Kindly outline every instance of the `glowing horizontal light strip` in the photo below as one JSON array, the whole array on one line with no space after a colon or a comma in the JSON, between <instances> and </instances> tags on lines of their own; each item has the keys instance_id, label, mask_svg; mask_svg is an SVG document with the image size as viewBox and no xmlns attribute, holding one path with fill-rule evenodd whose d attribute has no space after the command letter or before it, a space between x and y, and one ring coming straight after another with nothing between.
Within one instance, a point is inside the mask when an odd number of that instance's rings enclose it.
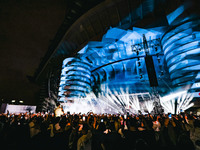
<instances>
[{"instance_id":1,"label":"glowing horizontal light strip","mask_svg":"<svg viewBox=\"0 0 200 150\"><path fill-rule=\"evenodd\" d=\"M83 60L84 59L81 60L77 58L73 58L75 57L71 58L66 58L63 62L63 66L66 67L66 66L69 62L69 65L74 62L81 63L83 63L80 65L90 65L88 62Z\"/></svg>"},{"instance_id":2,"label":"glowing horizontal light strip","mask_svg":"<svg viewBox=\"0 0 200 150\"><path fill-rule=\"evenodd\" d=\"M69 88L69 89L59 91L62 92L74 90L88 92L89 90L89 88L83 87L78 85L74 86L76 85L71 85Z\"/></svg>"},{"instance_id":3,"label":"glowing horizontal light strip","mask_svg":"<svg viewBox=\"0 0 200 150\"><path fill-rule=\"evenodd\" d=\"M69 84L70 87L71 86L73 85L74 86L79 86L86 87L90 88L90 84L83 82L76 82L75 84L75 81L73 84ZM64 86L63 89L67 88L68 86L68 85L66 85L67 87ZM69 89L70 89L70 88L69 87Z\"/></svg>"},{"instance_id":4,"label":"glowing horizontal light strip","mask_svg":"<svg viewBox=\"0 0 200 150\"><path fill-rule=\"evenodd\" d=\"M77 82L83 82L88 84L89 86L90 84L90 79L85 80L87 79L82 80L84 79L80 80L82 79L66 79L65 82L65 84L73 84Z\"/></svg>"},{"instance_id":5,"label":"glowing horizontal light strip","mask_svg":"<svg viewBox=\"0 0 200 150\"><path fill-rule=\"evenodd\" d=\"M194 42L194 38L192 34L190 37L188 36L184 38L180 39L176 41L175 41L168 46L165 50L165 54L168 54L169 53L169 49L170 51L173 47L173 49L177 49L177 47L183 46L188 44ZM196 38L195 41L196 41L200 40L199 38Z\"/></svg>"},{"instance_id":6,"label":"glowing horizontal light strip","mask_svg":"<svg viewBox=\"0 0 200 150\"><path fill-rule=\"evenodd\" d=\"M168 38L170 39L163 44L163 49L164 49L172 44L178 40L183 38L187 38L188 36L188 34L179 33L174 36L170 38ZM167 53L167 52L168 51L164 52ZM189 37L190 37L190 36L189 35Z\"/></svg>"},{"instance_id":7,"label":"glowing horizontal light strip","mask_svg":"<svg viewBox=\"0 0 200 150\"><path fill-rule=\"evenodd\" d=\"M165 54L166 57L167 62L170 57L172 57L172 58L179 54L186 52L191 49L194 49L199 48L199 44L198 43L200 42L196 41L191 43L190 43L180 47L176 49L172 50L172 52L171 52L166 55Z\"/></svg>"},{"instance_id":8,"label":"glowing horizontal light strip","mask_svg":"<svg viewBox=\"0 0 200 150\"><path fill-rule=\"evenodd\" d=\"M84 82L83 82L79 80L80 81L67 81L65 85L77 85L75 84L85 86L90 86L90 83Z\"/></svg>"},{"instance_id":9,"label":"glowing horizontal light strip","mask_svg":"<svg viewBox=\"0 0 200 150\"><path fill-rule=\"evenodd\" d=\"M83 71L89 73L90 73L90 71L85 69L86 68L84 68L77 66L73 67L75 66L69 66L71 67L67 67L63 68L64 71L77 70Z\"/></svg>"},{"instance_id":10,"label":"glowing horizontal light strip","mask_svg":"<svg viewBox=\"0 0 200 150\"><path fill-rule=\"evenodd\" d=\"M175 70L179 70L179 69L188 67L198 65L199 64L199 60L184 60L182 61L177 63L170 67L169 70L170 73Z\"/></svg>"},{"instance_id":11,"label":"glowing horizontal light strip","mask_svg":"<svg viewBox=\"0 0 200 150\"><path fill-rule=\"evenodd\" d=\"M197 82L193 84L191 88L191 89L200 88L200 82Z\"/></svg>"},{"instance_id":12,"label":"glowing horizontal light strip","mask_svg":"<svg viewBox=\"0 0 200 150\"><path fill-rule=\"evenodd\" d=\"M190 76L190 75L194 76L196 73L192 71L193 72L189 71L182 70L180 71L179 69L178 71L171 73L170 76L171 79L174 79L186 76Z\"/></svg>"},{"instance_id":13,"label":"glowing horizontal light strip","mask_svg":"<svg viewBox=\"0 0 200 150\"><path fill-rule=\"evenodd\" d=\"M60 80L63 81L65 80L65 76L63 76L63 78L62 76Z\"/></svg>"},{"instance_id":14,"label":"glowing horizontal light strip","mask_svg":"<svg viewBox=\"0 0 200 150\"><path fill-rule=\"evenodd\" d=\"M172 83L173 85L177 85L182 86L180 85L185 85L193 83L192 79L195 77L193 75L189 75L187 76L183 76L180 78L173 80Z\"/></svg>"},{"instance_id":15,"label":"glowing horizontal light strip","mask_svg":"<svg viewBox=\"0 0 200 150\"><path fill-rule=\"evenodd\" d=\"M163 47L165 49L164 53L165 55L172 49L170 48L175 48L180 45L176 42L179 42L180 41L182 37L184 37L188 38L188 34L179 33L179 34L174 37L177 37L176 40L169 41L171 42L167 45ZM171 40L170 38L169 40Z\"/></svg>"},{"instance_id":16,"label":"glowing horizontal light strip","mask_svg":"<svg viewBox=\"0 0 200 150\"><path fill-rule=\"evenodd\" d=\"M62 93L61 96L66 98L70 98L74 97L78 98L76 97L83 97L87 95L83 92L79 91L73 91L68 94L66 94ZM75 94L75 92L76 92L76 93Z\"/></svg>"},{"instance_id":17,"label":"glowing horizontal light strip","mask_svg":"<svg viewBox=\"0 0 200 150\"><path fill-rule=\"evenodd\" d=\"M196 26L198 26L199 22L200 21L193 20L195 21L192 21L184 23L181 25L167 32L162 39L162 43L163 45L166 41L170 40L168 39L170 38L181 32L184 32L186 30L187 32L187 29L190 29Z\"/></svg>"},{"instance_id":18,"label":"glowing horizontal light strip","mask_svg":"<svg viewBox=\"0 0 200 150\"><path fill-rule=\"evenodd\" d=\"M189 35L191 36L187 36L181 39L177 39L179 40L172 42L174 43L170 43L170 45L165 49L165 53L166 55L169 51L170 50L173 48L174 49L178 48L176 47L184 46L185 43L192 43L193 41L199 41L200 39L200 38L195 38L195 40L194 39L194 35Z\"/></svg>"},{"instance_id":19,"label":"glowing horizontal light strip","mask_svg":"<svg viewBox=\"0 0 200 150\"><path fill-rule=\"evenodd\" d=\"M184 59L186 58L184 57L191 55L195 55L200 54L200 48L196 48L196 49L189 50L184 53L178 55L174 57L167 62L168 67L175 63L180 61Z\"/></svg>"},{"instance_id":20,"label":"glowing horizontal light strip","mask_svg":"<svg viewBox=\"0 0 200 150\"><path fill-rule=\"evenodd\" d=\"M200 69L200 64L198 65L197 65L185 68L182 70L191 70L196 71L194 70L199 71Z\"/></svg>"},{"instance_id":21,"label":"glowing horizontal light strip","mask_svg":"<svg viewBox=\"0 0 200 150\"><path fill-rule=\"evenodd\" d=\"M79 76L81 77L77 76L68 76L67 80L68 79L73 80L79 80L83 81L90 82L90 79L83 77Z\"/></svg>"},{"instance_id":22,"label":"glowing horizontal light strip","mask_svg":"<svg viewBox=\"0 0 200 150\"><path fill-rule=\"evenodd\" d=\"M76 67L73 67L75 68L68 71L66 71L64 75L65 75L69 76L71 72L80 72L82 74L89 75L90 77L91 73L89 70L82 69L80 70L76 69Z\"/></svg>"},{"instance_id":23,"label":"glowing horizontal light strip","mask_svg":"<svg viewBox=\"0 0 200 150\"><path fill-rule=\"evenodd\" d=\"M200 92L194 92L193 95L195 97L200 97Z\"/></svg>"},{"instance_id":24,"label":"glowing horizontal light strip","mask_svg":"<svg viewBox=\"0 0 200 150\"><path fill-rule=\"evenodd\" d=\"M58 91L67 91L74 90L76 86L77 87L81 87L85 89L86 88L90 89L90 85L86 85L80 83L74 84L73 85L67 86L67 89L65 85L64 85L58 89L60 90ZM83 91L85 90L79 89Z\"/></svg>"},{"instance_id":25,"label":"glowing horizontal light strip","mask_svg":"<svg viewBox=\"0 0 200 150\"><path fill-rule=\"evenodd\" d=\"M83 71L84 70L71 70L66 72L65 71L62 75L61 73L61 76L67 78L65 77L72 76L76 76L74 75L80 76L84 76L90 78L91 74L91 73Z\"/></svg>"},{"instance_id":26,"label":"glowing horizontal light strip","mask_svg":"<svg viewBox=\"0 0 200 150\"><path fill-rule=\"evenodd\" d=\"M76 76L77 78L79 77L83 78L82 77L86 78L90 78L90 75L84 74L86 75L78 74L71 74L66 77L68 78L69 80L71 76Z\"/></svg>"},{"instance_id":27,"label":"glowing horizontal light strip","mask_svg":"<svg viewBox=\"0 0 200 150\"><path fill-rule=\"evenodd\" d=\"M78 60L73 57L71 58L66 58L63 62L64 67L68 62L75 60Z\"/></svg>"},{"instance_id":28,"label":"glowing horizontal light strip","mask_svg":"<svg viewBox=\"0 0 200 150\"><path fill-rule=\"evenodd\" d=\"M61 85L65 84L65 81L61 81L60 84Z\"/></svg>"}]
</instances>

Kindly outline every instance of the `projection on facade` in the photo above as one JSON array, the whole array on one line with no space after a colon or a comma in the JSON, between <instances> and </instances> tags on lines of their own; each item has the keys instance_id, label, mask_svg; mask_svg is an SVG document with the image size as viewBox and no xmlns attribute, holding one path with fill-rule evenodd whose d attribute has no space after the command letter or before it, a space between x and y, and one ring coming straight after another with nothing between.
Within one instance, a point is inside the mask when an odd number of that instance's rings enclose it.
<instances>
[{"instance_id":1,"label":"projection on facade","mask_svg":"<svg viewBox=\"0 0 200 150\"><path fill-rule=\"evenodd\" d=\"M134 27L130 30L125 30L117 28L110 28L102 38L102 41L90 41L85 47L79 51L75 57L67 58L63 61L60 83L59 94L59 100L63 105L66 111L87 113L88 111L92 111L96 113L124 113L128 112L132 113L145 112L153 112L156 102L161 106L167 114L169 112L174 113L174 103L177 99L177 106L176 113L187 109L193 105L192 101L193 97L198 97L200 86L200 33L199 31L200 19L194 16L185 18L175 23L176 18L183 12L183 8L181 7L167 16L169 25L146 29Z\"/></svg>"}]
</instances>

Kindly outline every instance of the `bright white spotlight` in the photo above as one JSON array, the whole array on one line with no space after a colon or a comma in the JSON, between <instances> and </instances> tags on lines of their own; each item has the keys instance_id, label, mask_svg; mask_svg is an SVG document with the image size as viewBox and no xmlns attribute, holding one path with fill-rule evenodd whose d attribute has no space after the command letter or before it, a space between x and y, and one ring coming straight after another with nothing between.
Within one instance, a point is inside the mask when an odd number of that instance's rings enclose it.
<instances>
[{"instance_id":1,"label":"bright white spotlight","mask_svg":"<svg viewBox=\"0 0 200 150\"><path fill-rule=\"evenodd\" d=\"M148 112L151 113L152 112L154 107L153 102L152 100L148 100L150 101L145 101L144 103Z\"/></svg>"},{"instance_id":2,"label":"bright white spotlight","mask_svg":"<svg viewBox=\"0 0 200 150\"><path fill-rule=\"evenodd\" d=\"M162 97L162 102L170 101L170 100L175 98L183 94L186 94L188 92L186 91L181 91L183 92L172 93L166 96Z\"/></svg>"},{"instance_id":3,"label":"bright white spotlight","mask_svg":"<svg viewBox=\"0 0 200 150\"><path fill-rule=\"evenodd\" d=\"M10 101L13 103L14 103L17 101L15 100Z\"/></svg>"},{"instance_id":4,"label":"bright white spotlight","mask_svg":"<svg viewBox=\"0 0 200 150\"><path fill-rule=\"evenodd\" d=\"M174 113L175 109L175 102L177 99L177 108L176 113L178 114L182 110L184 111L188 109L194 105L193 103L189 103L191 102L193 98L193 94L189 93L188 94L185 90L184 92L180 92L173 94L171 94L167 96L161 97L160 100L161 104L164 109L165 113Z\"/></svg>"},{"instance_id":5,"label":"bright white spotlight","mask_svg":"<svg viewBox=\"0 0 200 150\"><path fill-rule=\"evenodd\" d=\"M107 89L107 92L103 92L98 95L98 97L92 92L88 94L87 93L85 98L78 98L74 99L74 103L72 104L65 104L64 109L65 112L69 111L72 113L76 112L77 113L81 112L82 113L86 113L92 110L95 113L122 113L122 114L127 111L131 112L132 113L138 113L139 110L141 110L141 106L138 97L138 95L147 94L145 93L130 94L127 88L126 90L125 90L121 88L119 92L116 90L112 92L110 89ZM153 108L149 108L149 110L151 109Z\"/></svg>"}]
</instances>

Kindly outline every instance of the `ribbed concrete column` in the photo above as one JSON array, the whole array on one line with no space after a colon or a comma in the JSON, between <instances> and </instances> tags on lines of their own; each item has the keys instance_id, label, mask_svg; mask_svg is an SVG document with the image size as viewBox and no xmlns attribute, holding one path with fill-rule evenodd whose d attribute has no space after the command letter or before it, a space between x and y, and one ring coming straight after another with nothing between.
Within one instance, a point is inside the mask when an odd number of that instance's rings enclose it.
<instances>
[{"instance_id":1,"label":"ribbed concrete column","mask_svg":"<svg viewBox=\"0 0 200 150\"><path fill-rule=\"evenodd\" d=\"M90 67L89 63L83 61L77 58L68 58L63 61L63 65L62 69L60 85L59 92L59 96L61 96L61 97L60 101L69 102L73 102L75 98L85 97L87 92L88 94L91 90L91 76Z\"/></svg>"},{"instance_id":2,"label":"ribbed concrete column","mask_svg":"<svg viewBox=\"0 0 200 150\"><path fill-rule=\"evenodd\" d=\"M198 74L200 73L200 62L199 64L200 56L200 34L199 29L200 23L200 19L192 19L194 20L189 20L182 23L173 27L168 31L165 33L162 39L162 44L164 52L165 57L169 71L171 80L172 80L172 84L175 86L183 86L197 82L199 82L200 79Z\"/></svg>"}]
</instances>

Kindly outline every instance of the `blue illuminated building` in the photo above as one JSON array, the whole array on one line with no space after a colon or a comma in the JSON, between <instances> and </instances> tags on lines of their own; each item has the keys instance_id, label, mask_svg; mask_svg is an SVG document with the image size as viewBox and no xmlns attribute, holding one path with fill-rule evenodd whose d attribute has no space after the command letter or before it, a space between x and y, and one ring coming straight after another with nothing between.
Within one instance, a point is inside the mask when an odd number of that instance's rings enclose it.
<instances>
[{"instance_id":1,"label":"blue illuminated building","mask_svg":"<svg viewBox=\"0 0 200 150\"><path fill-rule=\"evenodd\" d=\"M149 83L147 72L145 64L145 60L146 54L142 42L143 34L145 34L148 41L148 47L149 55L153 56L155 67L159 78L159 82L162 86L169 83L166 83L165 79L167 75L166 70L163 65L164 61L163 52L161 48L160 41L160 34L163 32L159 32L155 29L148 30L136 28L128 31L117 28L111 28L104 36L101 42L90 42L82 49L78 53L76 57L70 58L66 58L63 62L63 67L61 76L60 89L59 96L64 97L69 100L74 97L85 96L85 93L88 93L92 91L96 93L104 91L105 93L107 89L115 90L119 91L120 88L129 89L129 93L146 92L150 92Z\"/></svg>"},{"instance_id":2,"label":"blue illuminated building","mask_svg":"<svg viewBox=\"0 0 200 150\"><path fill-rule=\"evenodd\" d=\"M64 37L60 40L58 45L48 58L51 63L57 64L58 69L62 64L58 89L49 87L49 91L57 90L57 100L63 103L73 103L81 99L87 99L89 94L93 93L97 98L103 94L114 95L123 93L137 95L140 101L145 100L149 100L158 96L162 97L171 93L175 93L181 91L186 91L193 94L195 100L199 101L200 93L200 16L198 8L199 2L195 0L187 0L183 1L177 0L149 0L139 1L119 0L118 2L112 1L105 1L90 10L73 23L65 33ZM92 101L87 103L97 103L98 100L92 98ZM43 70L37 74L41 75L44 68L48 68L44 65ZM49 74L53 73L52 69L49 71L46 69ZM126 107L124 103L119 100L120 104ZM66 24L70 17L67 18ZM54 68L51 65L49 68Z\"/></svg>"},{"instance_id":3,"label":"blue illuminated building","mask_svg":"<svg viewBox=\"0 0 200 150\"><path fill-rule=\"evenodd\" d=\"M200 34L199 30L200 20L195 16L190 16L183 18L179 18L184 11L184 6L181 6L172 13L167 16L169 26L150 28L147 29L134 27L130 30L126 30L118 28L110 28L104 36L103 35L102 41L91 41L74 56L75 57L66 58L63 62L60 85L59 91L60 101L63 102L73 101L74 98L80 97L84 97L92 91L97 95L103 91L104 93L108 89L112 91L120 91L120 89L128 89L128 93L143 93L147 92L151 93L152 89L149 84L149 80L147 70L145 63L145 58L147 55L152 56L158 84L157 90L160 95L165 94L174 89L177 88L185 89L194 92L198 91L200 87L196 86L200 81ZM145 48L143 37L144 34L147 41L147 47ZM179 21L176 21L177 17Z\"/></svg>"}]
</instances>

